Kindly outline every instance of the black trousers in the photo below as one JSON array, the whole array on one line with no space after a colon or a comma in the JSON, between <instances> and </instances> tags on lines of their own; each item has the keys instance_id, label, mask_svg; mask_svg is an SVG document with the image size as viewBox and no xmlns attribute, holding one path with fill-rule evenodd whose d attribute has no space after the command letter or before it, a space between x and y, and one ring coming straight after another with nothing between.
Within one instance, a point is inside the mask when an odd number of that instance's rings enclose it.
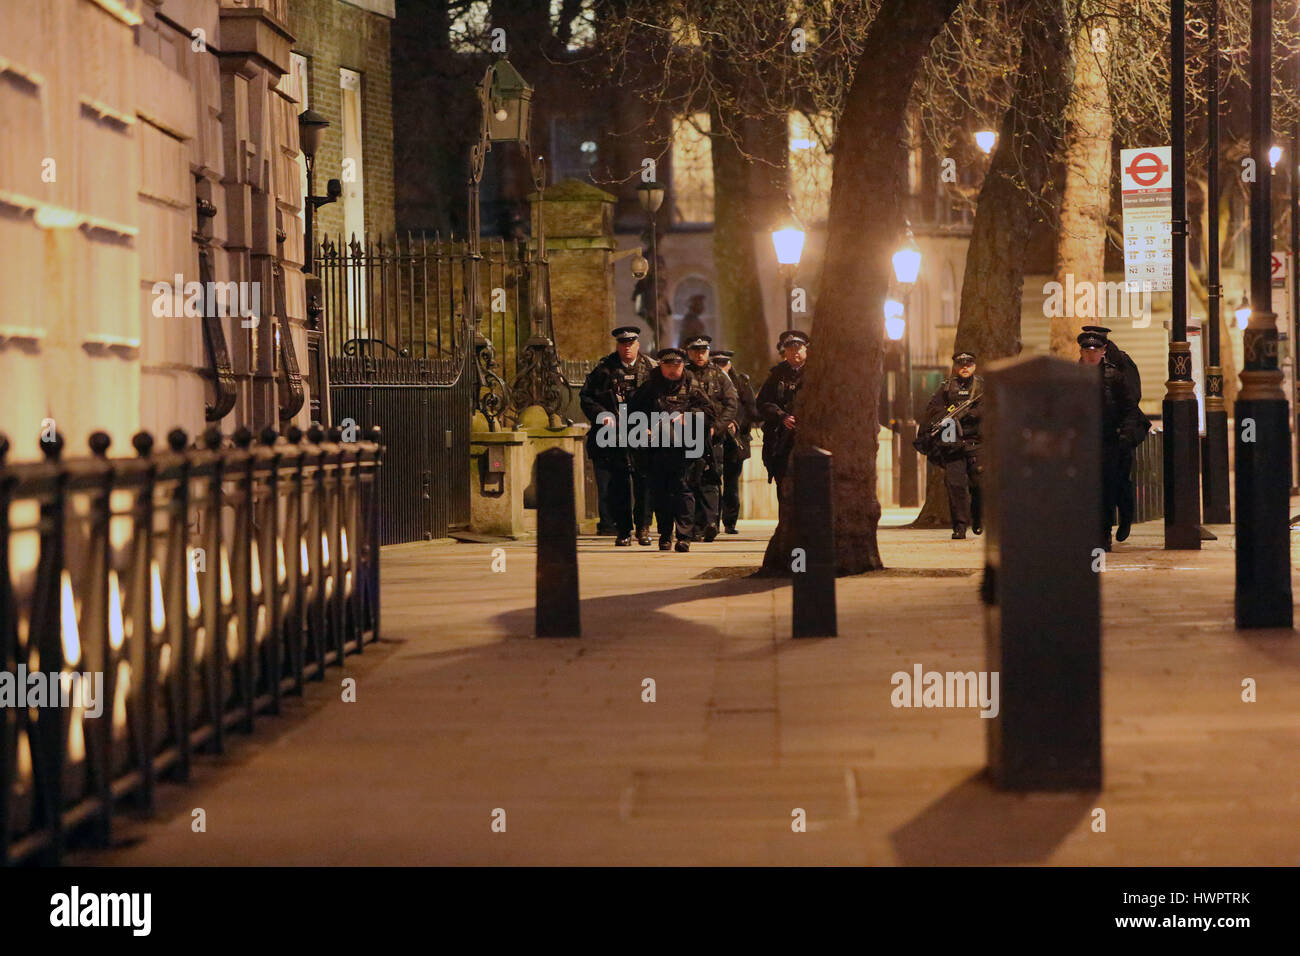
<instances>
[{"instance_id":1,"label":"black trousers","mask_svg":"<svg viewBox=\"0 0 1300 956\"><path fill-rule=\"evenodd\" d=\"M739 484L745 461L724 457L723 483L721 501L721 517L722 525L726 528L735 528L739 516L740 506Z\"/></svg>"},{"instance_id":2,"label":"black trousers","mask_svg":"<svg viewBox=\"0 0 1300 956\"><path fill-rule=\"evenodd\" d=\"M598 501L598 531L615 531L616 523L610 508L610 494L609 487L612 474L606 458L592 456L592 462Z\"/></svg>"},{"instance_id":3,"label":"black trousers","mask_svg":"<svg viewBox=\"0 0 1300 956\"><path fill-rule=\"evenodd\" d=\"M722 488L724 476L724 444L722 440L713 440L706 445L698 467L698 476L695 490L696 506L694 524L697 537L703 534L706 528L717 528L719 523Z\"/></svg>"},{"instance_id":4,"label":"black trousers","mask_svg":"<svg viewBox=\"0 0 1300 956\"><path fill-rule=\"evenodd\" d=\"M964 451L958 454L949 455L943 459L945 486L948 496L952 525L954 529L982 524L982 495L980 485L980 471L977 454L973 451Z\"/></svg>"},{"instance_id":5,"label":"black trousers","mask_svg":"<svg viewBox=\"0 0 1300 956\"><path fill-rule=\"evenodd\" d=\"M1102 451L1103 506L1102 531L1108 537L1115 522L1117 511L1120 521L1131 521L1135 511L1135 491L1132 480L1134 449L1126 444L1105 442Z\"/></svg>"},{"instance_id":6,"label":"black trousers","mask_svg":"<svg viewBox=\"0 0 1300 956\"><path fill-rule=\"evenodd\" d=\"M629 536L633 531L648 528L651 522L651 506L649 494L649 483L646 475L627 454L606 458L601 464L607 475L606 504L612 528L621 536Z\"/></svg>"},{"instance_id":7,"label":"black trousers","mask_svg":"<svg viewBox=\"0 0 1300 956\"><path fill-rule=\"evenodd\" d=\"M649 469L649 486L660 540L671 540L675 530L678 540L693 541L695 536L696 488L701 470L700 459L689 460L676 449L651 454Z\"/></svg>"}]
</instances>

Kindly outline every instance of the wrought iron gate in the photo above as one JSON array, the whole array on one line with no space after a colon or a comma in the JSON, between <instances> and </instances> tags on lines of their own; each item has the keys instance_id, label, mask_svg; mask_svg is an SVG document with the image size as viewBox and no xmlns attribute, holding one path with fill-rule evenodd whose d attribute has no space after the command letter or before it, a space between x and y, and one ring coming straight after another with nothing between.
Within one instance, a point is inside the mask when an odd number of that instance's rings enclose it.
<instances>
[{"instance_id":1,"label":"wrought iron gate","mask_svg":"<svg viewBox=\"0 0 1300 956\"><path fill-rule=\"evenodd\" d=\"M452 528L469 524L469 437L475 390L472 341L463 303L464 258L447 244L408 237L403 241L351 241L345 248L326 237L317 250L314 270L319 277L329 371L331 419L340 428L354 424L362 435L373 425L381 428L392 467L381 472L379 487L379 534L382 545L445 537Z\"/></svg>"}]
</instances>

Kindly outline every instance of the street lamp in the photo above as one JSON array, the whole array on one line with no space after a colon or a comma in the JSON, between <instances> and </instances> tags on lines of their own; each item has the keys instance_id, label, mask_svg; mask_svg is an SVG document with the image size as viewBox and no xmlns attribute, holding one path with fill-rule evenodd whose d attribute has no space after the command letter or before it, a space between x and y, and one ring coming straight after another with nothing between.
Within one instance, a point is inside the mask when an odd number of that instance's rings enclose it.
<instances>
[{"instance_id":1,"label":"street lamp","mask_svg":"<svg viewBox=\"0 0 1300 956\"><path fill-rule=\"evenodd\" d=\"M1205 426L1202 498L1203 519L1209 524L1228 524L1231 520L1229 477L1228 419L1223 394L1223 377L1221 363L1220 323L1223 305L1218 242L1206 242L1208 302L1208 365L1205 378ZM1208 159L1207 164L1208 195L1218 197L1220 161L1219 138L1219 81L1218 0L1211 0L1208 13L1208 52L1206 56L1206 74ZM1217 202L1210 202L1207 209L1208 223L1207 236L1219 236L1219 210Z\"/></svg>"},{"instance_id":2,"label":"street lamp","mask_svg":"<svg viewBox=\"0 0 1300 956\"><path fill-rule=\"evenodd\" d=\"M885 329L887 336L892 341L901 341L906 331L905 308L903 303L891 297L884 302Z\"/></svg>"},{"instance_id":3,"label":"street lamp","mask_svg":"<svg viewBox=\"0 0 1300 956\"><path fill-rule=\"evenodd\" d=\"M917 432L912 391L912 365L909 329L905 320L906 304L919 275L922 257L909 225L905 224L904 244L892 256L894 274L901 292L901 300L891 298L885 302L886 332L894 340L902 338L904 342L905 395L903 425L899 436L900 466L899 506L911 508L920 504L915 450L912 444ZM894 335L890 328L892 317L898 336Z\"/></svg>"},{"instance_id":4,"label":"street lamp","mask_svg":"<svg viewBox=\"0 0 1300 956\"><path fill-rule=\"evenodd\" d=\"M1279 360L1279 333L1272 305L1271 247L1272 243L1271 177L1259 176L1250 186L1250 299L1253 312L1243 333L1244 366L1235 408L1236 431L1235 450L1236 533L1235 560L1235 621L1238 628L1293 627L1289 521L1289 412ZM1254 0L1251 7L1251 155L1259 161L1272 137L1272 0ZM1244 421L1255 425L1247 436Z\"/></svg>"},{"instance_id":5,"label":"street lamp","mask_svg":"<svg viewBox=\"0 0 1300 956\"><path fill-rule=\"evenodd\" d=\"M1275 169L1282 155L1282 148L1275 145L1269 148L1268 156L1270 167L1271 169Z\"/></svg>"},{"instance_id":6,"label":"street lamp","mask_svg":"<svg viewBox=\"0 0 1300 956\"><path fill-rule=\"evenodd\" d=\"M982 130L976 132L974 136L977 146L986 156L990 154L996 144L997 138L997 133L992 130Z\"/></svg>"},{"instance_id":7,"label":"street lamp","mask_svg":"<svg viewBox=\"0 0 1300 956\"><path fill-rule=\"evenodd\" d=\"M323 115L308 108L298 116L301 149L304 155L307 174L307 189L304 198L305 230L304 270L314 272L314 212L319 206L335 202L342 194L341 182L335 178L327 182L327 195L323 197L314 196L314 177L315 159L323 133L330 123Z\"/></svg>"},{"instance_id":8,"label":"street lamp","mask_svg":"<svg viewBox=\"0 0 1300 956\"><path fill-rule=\"evenodd\" d=\"M656 214L662 204L665 194L664 186L656 181L641 183L638 187L638 201L646 213L650 235L650 263L652 311L652 325L654 332L655 347L660 348L663 344L659 321L660 277L658 273L657 238L657 223Z\"/></svg>"},{"instance_id":9,"label":"street lamp","mask_svg":"<svg viewBox=\"0 0 1300 956\"><path fill-rule=\"evenodd\" d=\"M787 330L793 329L793 318L792 301L794 276L800 260L806 236L805 232L796 225L787 225L772 232L772 239L781 274L784 279L786 306Z\"/></svg>"},{"instance_id":10,"label":"street lamp","mask_svg":"<svg viewBox=\"0 0 1300 956\"><path fill-rule=\"evenodd\" d=\"M1248 326L1251 313L1251 308L1246 296L1243 294L1239 307L1235 310L1234 315L1239 330L1245 330Z\"/></svg>"}]
</instances>

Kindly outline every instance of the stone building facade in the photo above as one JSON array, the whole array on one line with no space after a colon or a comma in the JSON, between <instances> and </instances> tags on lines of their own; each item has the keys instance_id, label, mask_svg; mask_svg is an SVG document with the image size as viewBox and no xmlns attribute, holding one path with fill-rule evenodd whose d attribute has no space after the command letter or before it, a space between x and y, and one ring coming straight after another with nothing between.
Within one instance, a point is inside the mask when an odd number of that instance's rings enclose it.
<instances>
[{"instance_id":1,"label":"stone building facade","mask_svg":"<svg viewBox=\"0 0 1300 956\"><path fill-rule=\"evenodd\" d=\"M12 441L11 459L35 457L38 433L54 424L74 453L84 453L89 432L108 431L116 454L128 453L131 436L142 427L158 435L178 425L193 434L214 422L227 434L238 427L309 425L310 392L304 286L303 183L292 23L320 47L330 31L349 31L339 46L367 37L365 55L349 61L366 67L362 174L367 219L392 226L391 110L386 107L388 22L383 3L299 0L51 0L33 5L0 3L0 285L5 303L0 323L0 428ZM317 181L339 177L338 136L326 133ZM320 97L335 132L343 124L329 112L328 83L322 79ZM315 64L338 79L338 51ZM325 205L322 220L343 213Z\"/></svg>"}]
</instances>

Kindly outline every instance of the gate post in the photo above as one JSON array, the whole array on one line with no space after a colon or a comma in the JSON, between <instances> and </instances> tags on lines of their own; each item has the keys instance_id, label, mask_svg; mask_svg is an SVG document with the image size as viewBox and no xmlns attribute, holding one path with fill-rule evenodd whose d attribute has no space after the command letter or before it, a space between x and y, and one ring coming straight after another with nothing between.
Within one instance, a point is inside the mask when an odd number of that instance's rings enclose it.
<instances>
[{"instance_id":1,"label":"gate post","mask_svg":"<svg viewBox=\"0 0 1300 956\"><path fill-rule=\"evenodd\" d=\"M1101 656L1100 573L1104 568L1101 534L1101 384L1098 370L1045 355L994 362L988 373L985 497L986 563L983 594L986 604L986 668L999 674L999 690L987 728L987 765L995 785L1006 790L1089 790L1101 787Z\"/></svg>"}]
</instances>

